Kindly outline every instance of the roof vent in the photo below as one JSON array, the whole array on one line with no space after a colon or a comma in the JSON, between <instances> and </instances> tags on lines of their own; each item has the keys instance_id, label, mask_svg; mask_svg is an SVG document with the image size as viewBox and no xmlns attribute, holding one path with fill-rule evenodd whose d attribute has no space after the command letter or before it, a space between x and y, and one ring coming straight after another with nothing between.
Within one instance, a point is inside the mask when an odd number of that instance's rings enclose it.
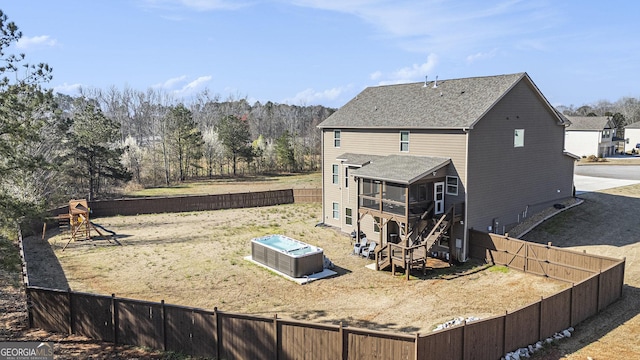
<instances>
[{"instance_id":1,"label":"roof vent","mask_svg":"<svg viewBox=\"0 0 640 360\"><path fill-rule=\"evenodd\" d=\"M425 76L425 81L423 87L427 87L427 83L428 81L427 80L428 76Z\"/></svg>"},{"instance_id":2,"label":"roof vent","mask_svg":"<svg viewBox=\"0 0 640 360\"><path fill-rule=\"evenodd\" d=\"M433 88L437 88L438 87L437 83L438 77L437 75L436 78L434 82Z\"/></svg>"}]
</instances>

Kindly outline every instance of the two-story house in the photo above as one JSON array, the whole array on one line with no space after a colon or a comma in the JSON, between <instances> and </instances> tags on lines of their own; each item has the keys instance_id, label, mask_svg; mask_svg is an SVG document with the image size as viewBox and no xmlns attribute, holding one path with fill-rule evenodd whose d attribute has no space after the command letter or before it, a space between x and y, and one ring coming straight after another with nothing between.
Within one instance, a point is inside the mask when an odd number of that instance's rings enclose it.
<instances>
[{"instance_id":1,"label":"two-story house","mask_svg":"<svg viewBox=\"0 0 640 360\"><path fill-rule=\"evenodd\" d=\"M322 132L322 160L323 222L346 233L363 234L379 245L376 251L378 267L388 267L395 253L404 263L435 255L453 261L466 261L469 252L468 229L502 234L537 211L573 196L573 176L575 157L564 152L564 128L567 122L552 107L526 73L444 80L366 88L318 126Z\"/></svg>"},{"instance_id":2,"label":"two-story house","mask_svg":"<svg viewBox=\"0 0 640 360\"><path fill-rule=\"evenodd\" d=\"M616 129L609 117L603 116L569 116L565 115L571 124L565 128L565 150L573 154L583 157L594 155L598 157L605 157L614 155L617 144L614 140L616 133Z\"/></svg>"},{"instance_id":3,"label":"two-story house","mask_svg":"<svg viewBox=\"0 0 640 360\"><path fill-rule=\"evenodd\" d=\"M625 143L624 152L632 152L637 155L640 151L640 122L636 122L625 126L624 137L625 137L624 141Z\"/></svg>"}]
</instances>

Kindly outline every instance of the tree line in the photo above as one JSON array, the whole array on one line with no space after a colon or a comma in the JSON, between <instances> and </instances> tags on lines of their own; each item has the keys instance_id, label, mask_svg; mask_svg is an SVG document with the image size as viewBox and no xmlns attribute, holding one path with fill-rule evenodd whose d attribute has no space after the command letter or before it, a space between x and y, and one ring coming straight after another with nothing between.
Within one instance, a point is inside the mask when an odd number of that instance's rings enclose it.
<instances>
[{"instance_id":1,"label":"tree line","mask_svg":"<svg viewBox=\"0 0 640 360\"><path fill-rule=\"evenodd\" d=\"M112 196L117 188L131 182L144 186L168 185L196 178L284 172L314 171L320 167L320 133L316 126L336 110L321 106L297 106L270 102L249 104L246 97L231 97L224 100L206 90L197 94L188 102L177 98L170 93L156 89L141 91L130 89L80 89L78 96L55 93L45 86L53 77L53 69L45 63L29 64L24 54L7 54L7 50L21 38L22 32L0 9L0 227L11 226L16 219L39 214L49 206L66 203L69 198L86 198L90 200Z\"/></svg>"},{"instance_id":2,"label":"tree line","mask_svg":"<svg viewBox=\"0 0 640 360\"><path fill-rule=\"evenodd\" d=\"M155 89L139 91L128 88L121 90L113 87L106 91L99 89L80 89L81 96L75 97L59 94L55 96L63 114L73 117L78 99L91 99L112 122L112 127L117 128L118 138L113 145L123 149L122 163L131 174L133 182L145 186L167 185L195 178L286 172L315 171L319 168L320 144L320 133L316 126L336 110L321 106L299 106L269 102L249 104L246 98L220 100L218 95L211 96L208 90L199 92L190 103L181 102L165 92Z\"/></svg>"},{"instance_id":3,"label":"tree line","mask_svg":"<svg viewBox=\"0 0 640 360\"><path fill-rule=\"evenodd\" d=\"M38 214L50 206L65 203L70 198L86 198L90 200L112 196L118 187L132 182L142 187L169 185L192 179L281 172L314 171L320 168L321 134L316 126L336 110L321 106L297 106L270 102L250 104L245 96L223 99L205 89L187 102L159 89L140 91L129 88L81 89L77 97L55 93L45 85L52 79L53 71L46 63L28 64L24 54L6 54L7 50L21 38L22 34L0 9L0 228L12 224L18 218ZM565 115L611 116L618 129L640 120L640 99L625 97L615 102L601 101L590 105L557 107Z\"/></svg>"}]
</instances>

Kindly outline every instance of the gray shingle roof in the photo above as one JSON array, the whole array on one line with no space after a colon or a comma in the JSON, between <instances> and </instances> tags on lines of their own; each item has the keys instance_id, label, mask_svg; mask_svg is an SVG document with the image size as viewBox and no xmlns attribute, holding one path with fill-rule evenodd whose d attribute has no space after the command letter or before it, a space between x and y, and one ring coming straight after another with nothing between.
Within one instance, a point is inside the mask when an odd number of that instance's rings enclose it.
<instances>
[{"instance_id":1,"label":"gray shingle roof","mask_svg":"<svg viewBox=\"0 0 640 360\"><path fill-rule=\"evenodd\" d=\"M523 78L529 76L525 73L446 80L437 80L437 88L434 81L416 83L368 87L320 124L319 128L419 128L450 129L469 128L489 110L514 86Z\"/></svg>"},{"instance_id":2,"label":"gray shingle roof","mask_svg":"<svg viewBox=\"0 0 640 360\"><path fill-rule=\"evenodd\" d=\"M565 129L568 131L598 131L602 130L606 128L612 128L610 122L609 117L603 116L566 116L572 124Z\"/></svg>"},{"instance_id":3,"label":"gray shingle roof","mask_svg":"<svg viewBox=\"0 0 640 360\"><path fill-rule=\"evenodd\" d=\"M359 169L352 171L351 174L358 177L388 181L403 184L410 184L422 178L427 174L435 171L449 164L451 160L449 158L435 157L429 157L402 155L389 155L382 157L376 157L372 156L373 160L368 164Z\"/></svg>"},{"instance_id":4,"label":"gray shingle roof","mask_svg":"<svg viewBox=\"0 0 640 360\"><path fill-rule=\"evenodd\" d=\"M639 129L640 127L640 121L638 122L636 122L625 126L625 128L630 129Z\"/></svg>"},{"instance_id":5,"label":"gray shingle roof","mask_svg":"<svg viewBox=\"0 0 640 360\"><path fill-rule=\"evenodd\" d=\"M357 167L361 167L366 165L373 161L379 160L382 156L363 154L346 153L335 158L340 161L345 165Z\"/></svg>"}]
</instances>

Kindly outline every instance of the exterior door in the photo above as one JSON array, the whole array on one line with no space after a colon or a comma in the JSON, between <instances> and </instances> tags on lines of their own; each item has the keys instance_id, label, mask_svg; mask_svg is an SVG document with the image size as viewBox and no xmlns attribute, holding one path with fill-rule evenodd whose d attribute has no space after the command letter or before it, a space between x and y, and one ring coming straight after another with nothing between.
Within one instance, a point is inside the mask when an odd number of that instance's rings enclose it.
<instances>
[{"instance_id":1,"label":"exterior door","mask_svg":"<svg viewBox=\"0 0 640 360\"><path fill-rule=\"evenodd\" d=\"M444 211L444 193L445 183L443 182L438 182L434 183L434 214L442 214Z\"/></svg>"}]
</instances>

